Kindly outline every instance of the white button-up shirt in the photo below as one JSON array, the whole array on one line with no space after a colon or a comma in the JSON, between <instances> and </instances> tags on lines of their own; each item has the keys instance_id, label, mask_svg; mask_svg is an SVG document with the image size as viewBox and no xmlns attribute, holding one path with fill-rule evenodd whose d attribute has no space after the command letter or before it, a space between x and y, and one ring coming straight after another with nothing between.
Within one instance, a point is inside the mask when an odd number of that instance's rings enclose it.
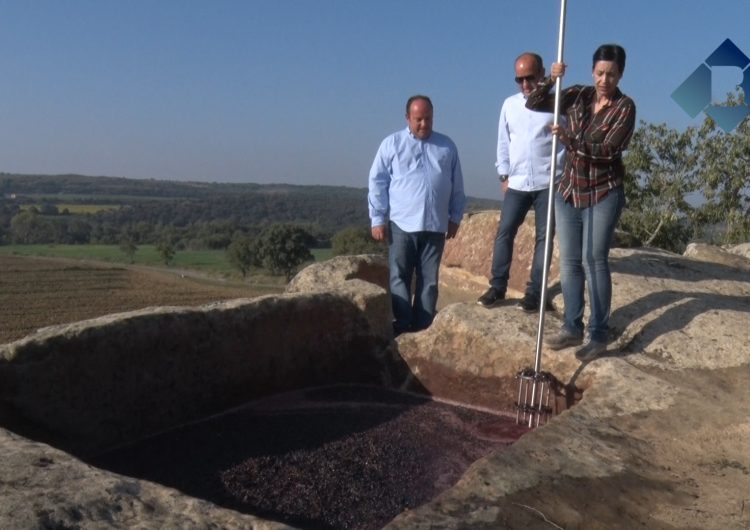
<instances>
[{"instance_id":1,"label":"white button-up shirt","mask_svg":"<svg viewBox=\"0 0 750 530\"><path fill-rule=\"evenodd\" d=\"M497 158L496 165L498 175L509 175L509 188L521 191L536 191L548 187L551 168L552 138L550 127L553 123L553 113L532 111L525 107L526 97L520 92L505 99L501 108L498 129ZM559 141L557 147L556 180L561 175L564 161L564 148ZM565 123L561 117L560 125Z\"/></svg>"},{"instance_id":2,"label":"white button-up shirt","mask_svg":"<svg viewBox=\"0 0 750 530\"><path fill-rule=\"evenodd\" d=\"M369 174L369 213L372 226L386 225L389 219L405 232L429 231L447 233L449 220L460 225L465 204L465 200L462 171L456 146L450 138L434 131L426 140L417 139L407 128L385 138L378 149Z\"/></svg>"}]
</instances>

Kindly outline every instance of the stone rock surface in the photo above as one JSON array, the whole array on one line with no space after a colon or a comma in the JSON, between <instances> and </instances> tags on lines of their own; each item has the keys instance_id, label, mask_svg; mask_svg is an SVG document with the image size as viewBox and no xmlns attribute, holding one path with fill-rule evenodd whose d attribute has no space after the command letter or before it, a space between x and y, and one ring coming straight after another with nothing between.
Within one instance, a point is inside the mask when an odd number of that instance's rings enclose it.
<instances>
[{"instance_id":1,"label":"stone rock surface","mask_svg":"<svg viewBox=\"0 0 750 530\"><path fill-rule=\"evenodd\" d=\"M385 337L392 337L392 312L388 285L389 281L387 258L376 255L360 255L356 256L337 256L325 262L312 264L301 271L291 280L286 289L286 293L326 293L337 292L352 300L364 313L371 327Z\"/></svg>"},{"instance_id":2,"label":"stone rock surface","mask_svg":"<svg viewBox=\"0 0 750 530\"><path fill-rule=\"evenodd\" d=\"M0 506L0 528L237 528L272 529L288 527L217 507L165 487L99 470L77 460L107 448L173 426L202 418L256 398L304 387L349 382L382 385L403 367L390 364L384 353L391 342L390 324L384 334L382 322L391 322L387 292L373 284L356 279L336 292L299 293L238 300L195 308L155 308L108 316L64 326L48 327L19 341L0 346ZM17 432L53 444L62 450L21 437Z\"/></svg>"},{"instance_id":3,"label":"stone rock surface","mask_svg":"<svg viewBox=\"0 0 750 530\"><path fill-rule=\"evenodd\" d=\"M440 285L452 289L459 289L480 294L487 289L491 271L494 242L501 213L493 211L480 211L465 215L455 239L447 240L440 270ZM520 227L514 242L513 256L508 283L508 296L519 297L524 294L530 274L535 245L535 215L533 210L528 213L524 222ZM559 285L559 250L556 236L553 240L552 259L548 276L548 285L551 290ZM639 241L629 233L616 229L613 246L621 248L633 248L640 245Z\"/></svg>"},{"instance_id":4,"label":"stone rock surface","mask_svg":"<svg viewBox=\"0 0 750 530\"><path fill-rule=\"evenodd\" d=\"M554 352L543 349L542 369L551 371L558 379L583 391L582 400L502 453L477 461L457 485L426 505L399 516L387 527L394 529L459 528L544 528L546 520L564 528L750 528L750 421L746 413L750 400L750 278L744 269L652 250L612 249L613 290L610 345L607 355L586 365L575 361L572 348ZM537 320L508 305L487 310L472 304L455 304L440 312L430 330L397 338L399 351L424 386L432 393L458 399L478 393L486 406L505 405L514 399L509 374L523 366L533 366ZM559 314L547 314L544 330L553 333L560 325Z\"/></svg>"},{"instance_id":5,"label":"stone rock surface","mask_svg":"<svg viewBox=\"0 0 750 530\"><path fill-rule=\"evenodd\" d=\"M210 528L257 530L283 530L291 527L219 507L211 503L189 497L176 490L142 480L136 480L97 469L64 452L45 444L31 441L0 427L0 450L3 454L0 487L0 525L5 529L47 528L51 529L152 528L200 530Z\"/></svg>"},{"instance_id":6,"label":"stone rock surface","mask_svg":"<svg viewBox=\"0 0 750 530\"><path fill-rule=\"evenodd\" d=\"M684 255L698 260L725 265L738 268L745 270L750 270L750 259L746 256L747 250L740 246L734 247L731 249L724 249L717 246L700 243L690 243L685 250Z\"/></svg>"},{"instance_id":7,"label":"stone rock surface","mask_svg":"<svg viewBox=\"0 0 750 530\"><path fill-rule=\"evenodd\" d=\"M739 529L750 527L750 347L750 277L741 262L720 263L692 257L639 248L612 250L613 298L609 352L591 363L577 363L570 348L555 353L543 348L542 367L563 382L566 395L558 415L504 451L475 462L458 483L431 502L401 514L386 527L394 529L472 528L653 528ZM431 329L389 340L390 311L383 264L361 257L345 258L303 273L290 284L290 294L185 310L165 308L127 314L46 330L0 349L0 424L7 425L18 408L72 438L91 435L94 424L129 429L128 416L155 422L158 415L181 420L205 413L182 381L204 384L213 377L246 379L231 395L242 401L257 391L247 359L267 351L266 362L310 370L310 349L326 351L331 361L318 373L334 378L349 360L377 379L401 389L419 385L437 397L492 408L507 408L515 399L517 369L533 365L538 320L508 303L488 310L477 306L473 298L485 288L497 214L478 214L465 220L440 273L442 282L460 279L470 301L443 306ZM0 428L0 528L229 528L276 529L289 527L218 507L157 484L126 478L91 467L68 453ZM118 368L118 377L101 377L103 363L90 347L101 340ZM554 332L560 325L560 313L546 313L545 332ZM116 389L126 383L146 391L144 396L130 396ZM219 344L221 363L204 353ZM552 288L555 306L562 310L562 297ZM266 391L290 383L284 376ZM107 399L117 414L96 404ZM528 230L515 245L527 245ZM527 271L515 274L523 286Z\"/></svg>"},{"instance_id":8,"label":"stone rock surface","mask_svg":"<svg viewBox=\"0 0 750 530\"><path fill-rule=\"evenodd\" d=\"M725 250L734 254L742 256L750 260L750 243L744 243L740 244L726 247Z\"/></svg>"},{"instance_id":9,"label":"stone rock surface","mask_svg":"<svg viewBox=\"0 0 750 530\"><path fill-rule=\"evenodd\" d=\"M331 292L329 291L339 289L349 281L355 279L362 280L387 290L389 281L388 268L388 263L385 257L373 254L351 256L337 256L321 263L315 263L302 270L291 280L286 289L287 293Z\"/></svg>"},{"instance_id":10,"label":"stone rock surface","mask_svg":"<svg viewBox=\"0 0 750 530\"><path fill-rule=\"evenodd\" d=\"M455 239L446 241L440 272L440 281L442 285L473 291L484 291L488 286L488 280L491 276L491 270L494 240L496 235L500 216L499 212L484 211L465 215ZM535 243L534 211L530 211L518 231L515 242L508 286L509 295L522 296L529 278ZM553 243L553 253L548 285L552 285L560 279L558 265L559 253Z\"/></svg>"},{"instance_id":11,"label":"stone rock surface","mask_svg":"<svg viewBox=\"0 0 750 530\"><path fill-rule=\"evenodd\" d=\"M362 309L345 296L334 292L260 297L252 300L238 300L196 308L156 308L109 316L70 325L47 328L21 340L0 347L0 406L6 411L46 427L75 447L93 445L92 449L144 435L157 429L193 420L266 395L312 385L334 383L346 378L380 384L379 356L391 338L372 328ZM371 298L385 297L380 288L374 288ZM357 296L367 300L367 291L361 290Z\"/></svg>"}]
</instances>

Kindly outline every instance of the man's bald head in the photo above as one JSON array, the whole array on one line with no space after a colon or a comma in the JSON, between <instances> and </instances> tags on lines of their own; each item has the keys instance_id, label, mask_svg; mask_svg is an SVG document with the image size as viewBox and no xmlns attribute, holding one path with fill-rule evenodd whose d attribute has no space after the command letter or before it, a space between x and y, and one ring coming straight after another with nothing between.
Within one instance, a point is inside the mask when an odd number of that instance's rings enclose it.
<instances>
[{"instance_id":1,"label":"man's bald head","mask_svg":"<svg viewBox=\"0 0 750 530\"><path fill-rule=\"evenodd\" d=\"M515 62L515 80L521 90L526 98L533 91L544 76L544 70L542 58L538 54L531 52L526 52L518 56Z\"/></svg>"}]
</instances>

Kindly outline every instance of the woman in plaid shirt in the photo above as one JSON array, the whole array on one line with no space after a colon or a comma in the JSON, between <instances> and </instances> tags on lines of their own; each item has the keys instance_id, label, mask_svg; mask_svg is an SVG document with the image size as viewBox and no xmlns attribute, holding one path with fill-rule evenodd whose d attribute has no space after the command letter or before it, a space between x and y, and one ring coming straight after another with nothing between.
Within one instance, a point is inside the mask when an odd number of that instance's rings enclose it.
<instances>
[{"instance_id":1,"label":"woman in plaid shirt","mask_svg":"<svg viewBox=\"0 0 750 530\"><path fill-rule=\"evenodd\" d=\"M634 101L619 90L618 84L624 72L626 53L619 45L607 44L599 47L593 55L593 86L574 85L561 91L560 110L567 118L567 127L553 126L553 132L566 149L565 164L563 174L557 185L555 197L555 217L560 250L560 272L564 305L564 324L559 333L546 338L545 343L553 350L583 344L584 281L587 286L590 306L589 335L587 342L575 352L577 358L584 361L591 360L606 351L608 327L611 303L611 275L608 262L609 251L616 225L625 202L623 182L625 172L622 157L634 130L636 109ZM551 77L540 84L527 100L526 106L531 109L550 112L554 107L554 94L549 93L556 79L564 75L565 64L554 63L551 68Z\"/></svg>"}]
</instances>

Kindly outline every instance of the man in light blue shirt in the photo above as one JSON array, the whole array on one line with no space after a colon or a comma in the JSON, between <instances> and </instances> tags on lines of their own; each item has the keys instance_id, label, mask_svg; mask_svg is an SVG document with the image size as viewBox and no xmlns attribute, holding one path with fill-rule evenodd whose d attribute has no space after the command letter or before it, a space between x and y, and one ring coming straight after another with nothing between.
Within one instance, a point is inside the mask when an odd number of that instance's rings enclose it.
<instances>
[{"instance_id":1,"label":"man in light blue shirt","mask_svg":"<svg viewBox=\"0 0 750 530\"><path fill-rule=\"evenodd\" d=\"M517 58L515 64L515 80L521 91L503 101L499 119L496 167L504 194L501 218L494 244L490 287L477 301L480 305L491 307L505 298L513 252L514 239L529 210L533 208L535 212L535 248L530 278L519 307L528 312L534 312L539 309L543 268L552 150L552 136L550 128L553 123L553 114L531 111L525 107L526 99L544 77L544 69L541 57L533 53L524 53ZM564 148L558 143L557 171L561 171L563 166ZM545 301L546 309L554 309L549 301Z\"/></svg>"},{"instance_id":2,"label":"man in light blue shirt","mask_svg":"<svg viewBox=\"0 0 750 530\"><path fill-rule=\"evenodd\" d=\"M380 145L369 174L369 191L368 198L372 237L377 241L388 241L389 251L390 285L394 320L393 327L395 337L406 331L416 331L427 328L431 324L435 314L438 295L438 272L445 240L455 237L462 217L465 203L462 172L456 146L450 138L432 130L433 107L429 97L418 95L409 98L406 107L407 128L390 135ZM416 285L413 301L411 292L412 278L416 272Z\"/></svg>"}]
</instances>

